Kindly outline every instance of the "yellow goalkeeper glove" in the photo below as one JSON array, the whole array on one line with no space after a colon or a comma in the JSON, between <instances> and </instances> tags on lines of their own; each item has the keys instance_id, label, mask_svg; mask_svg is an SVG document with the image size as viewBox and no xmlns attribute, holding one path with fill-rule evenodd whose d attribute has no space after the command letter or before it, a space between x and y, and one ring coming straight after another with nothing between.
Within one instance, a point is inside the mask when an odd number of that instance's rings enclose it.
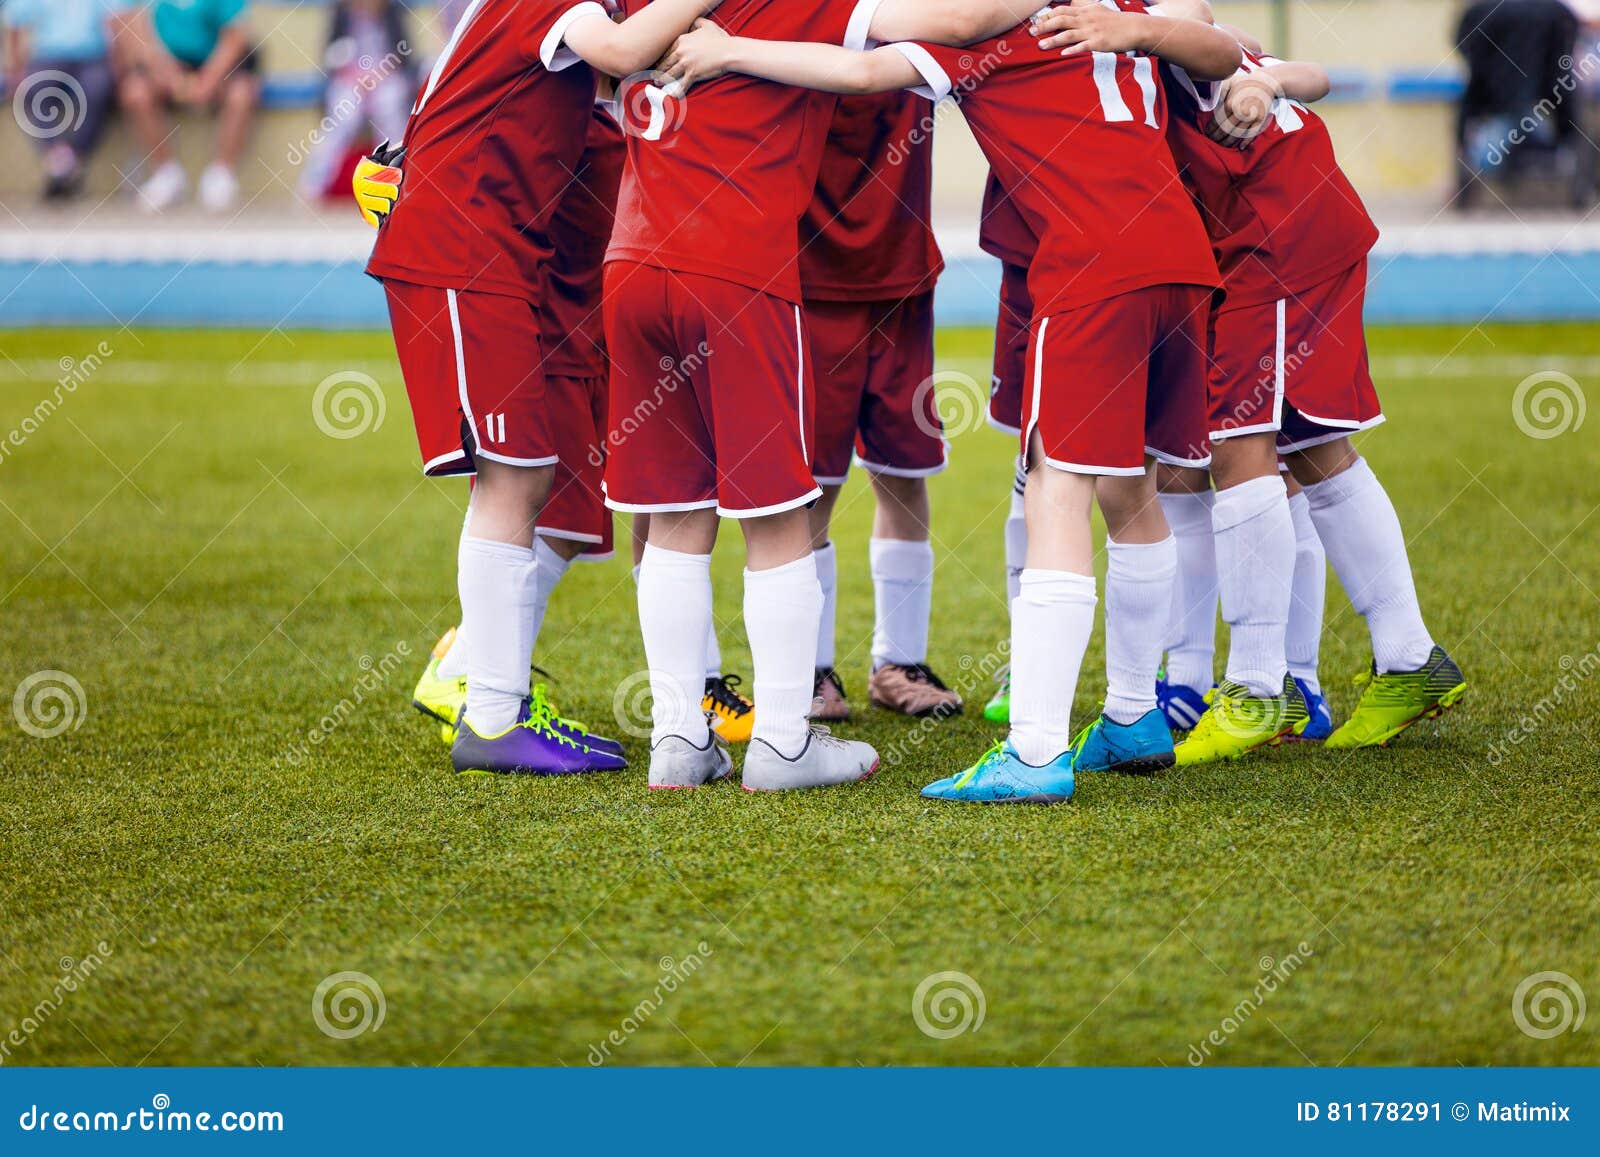
<instances>
[{"instance_id":1,"label":"yellow goalkeeper glove","mask_svg":"<svg viewBox=\"0 0 1600 1157\"><path fill-rule=\"evenodd\" d=\"M351 182L355 199L364 219L375 229L381 228L392 211L398 198L403 180L402 164L405 148L391 148L385 141L369 156L361 158Z\"/></svg>"}]
</instances>

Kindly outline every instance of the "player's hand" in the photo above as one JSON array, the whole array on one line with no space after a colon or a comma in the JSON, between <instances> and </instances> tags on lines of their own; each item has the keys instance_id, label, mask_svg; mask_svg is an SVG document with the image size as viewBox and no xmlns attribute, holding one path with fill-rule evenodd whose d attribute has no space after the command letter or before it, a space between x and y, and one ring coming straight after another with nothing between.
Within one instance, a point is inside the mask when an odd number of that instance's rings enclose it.
<instances>
[{"instance_id":1,"label":"player's hand","mask_svg":"<svg viewBox=\"0 0 1600 1157\"><path fill-rule=\"evenodd\" d=\"M1040 39L1040 50L1059 50L1062 56L1096 52L1118 53L1148 50L1150 17L1144 14L1111 10L1091 1L1081 6L1051 8L1030 21L1030 32Z\"/></svg>"},{"instance_id":2,"label":"player's hand","mask_svg":"<svg viewBox=\"0 0 1600 1157\"><path fill-rule=\"evenodd\" d=\"M1233 148L1244 149L1260 135L1272 118L1275 102L1285 94L1268 71L1238 75L1223 82L1216 110L1206 128L1208 136L1215 141Z\"/></svg>"},{"instance_id":3,"label":"player's hand","mask_svg":"<svg viewBox=\"0 0 1600 1157\"><path fill-rule=\"evenodd\" d=\"M357 204L364 219L375 229L381 228L394 208L403 182L403 173L400 167L405 152L404 148L390 148L387 141L370 155L361 159L353 176L352 187Z\"/></svg>"},{"instance_id":4,"label":"player's hand","mask_svg":"<svg viewBox=\"0 0 1600 1157\"><path fill-rule=\"evenodd\" d=\"M696 21L690 32L681 36L663 58L658 69L676 81L682 91L725 74L727 69L731 39L727 32L711 21L702 19Z\"/></svg>"}]
</instances>

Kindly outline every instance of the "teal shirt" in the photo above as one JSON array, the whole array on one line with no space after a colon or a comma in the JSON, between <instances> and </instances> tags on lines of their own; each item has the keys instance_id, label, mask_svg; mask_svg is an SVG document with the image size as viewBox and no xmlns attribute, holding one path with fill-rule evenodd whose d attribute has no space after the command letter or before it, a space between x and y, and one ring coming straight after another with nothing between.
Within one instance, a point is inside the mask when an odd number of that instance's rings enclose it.
<instances>
[{"instance_id":1,"label":"teal shirt","mask_svg":"<svg viewBox=\"0 0 1600 1157\"><path fill-rule=\"evenodd\" d=\"M24 29L27 33L30 53L34 59L61 61L95 60L104 57L108 51L107 25L110 18L133 7L133 0L9 0L0 10L0 18L7 27Z\"/></svg>"},{"instance_id":2,"label":"teal shirt","mask_svg":"<svg viewBox=\"0 0 1600 1157\"><path fill-rule=\"evenodd\" d=\"M247 7L249 0L153 0L150 9L155 31L169 52L182 62L194 66L202 64L214 52L222 31L237 19Z\"/></svg>"}]
</instances>

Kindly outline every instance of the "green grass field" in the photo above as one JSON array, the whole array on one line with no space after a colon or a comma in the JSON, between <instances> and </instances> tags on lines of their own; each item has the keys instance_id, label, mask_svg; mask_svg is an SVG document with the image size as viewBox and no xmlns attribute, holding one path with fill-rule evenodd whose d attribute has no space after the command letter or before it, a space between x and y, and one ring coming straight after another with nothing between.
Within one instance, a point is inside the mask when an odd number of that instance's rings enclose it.
<instances>
[{"instance_id":1,"label":"green grass field","mask_svg":"<svg viewBox=\"0 0 1600 1157\"><path fill-rule=\"evenodd\" d=\"M66 672L83 691L63 734L39 739L18 724L45 685L34 681L0 734L0 1060L7 1064L795 1064L1186 1064L1206 1038L1209 1064L1600 1064L1600 1019L1543 1040L1519 1029L1513 995L1531 974L1559 971L1600 1000L1600 806L1594 738L1600 707L1600 444L1596 422L1550 440L1527 437L1513 419L1513 391L1532 372L1560 368L1593 383L1600 331L1589 327L1376 330L1373 349L1392 422L1363 441L1402 512L1431 625L1473 682L1465 708L1379 752L1281 749L1245 765L1083 785L1073 806L1005 811L929 806L916 788L970 761L993 737L978 716L924 728L867 710L848 729L884 750L884 772L859 789L760 799L734 789L651 796L639 771L591 782L459 781L408 699L418 662L454 616L453 558L464 487L422 480L388 336L62 331L0 334L0 695L42 671ZM954 468L935 483L939 561L933 662L977 704L988 696L987 663L1005 629L1000 538L1013 447L989 430L954 438ZM613 730L613 693L643 666L626 561L576 569L557 595L538 654L567 710ZM841 667L860 701L871 628L865 545L871 503L857 478L841 521ZM373 374L386 397L382 426L352 439L329 438L313 419L313 391L339 370ZM354 970L382 988L382 1023L348 1040L319 1030L312 999L324 978ZM983 1023L947 1040L925 1034L912 1013L919 984L941 972L963 972L982 993ZM1368 654L1365 631L1332 584L1323 672L1339 713ZM718 602L730 669L749 671L737 609L740 557L730 541L718 555ZM944 333L943 366L988 381L987 334ZM106 342L82 386L58 390L61 358L87 359ZM1076 706L1090 712L1102 678L1097 638Z\"/></svg>"}]
</instances>

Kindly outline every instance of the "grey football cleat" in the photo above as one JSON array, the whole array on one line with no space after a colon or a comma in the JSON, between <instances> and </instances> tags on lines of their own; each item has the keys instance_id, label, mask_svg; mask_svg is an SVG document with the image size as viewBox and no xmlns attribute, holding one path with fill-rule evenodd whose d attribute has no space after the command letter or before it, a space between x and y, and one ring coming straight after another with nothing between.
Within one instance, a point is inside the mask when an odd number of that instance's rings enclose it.
<instances>
[{"instance_id":1,"label":"grey football cleat","mask_svg":"<svg viewBox=\"0 0 1600 1157\"><path fill-rule=\"evenodd\" d=\"M835 786L861 781L871 776L878 769L879 759L876 750L867 743L836 738L824 727L813 726L804 747L794 758L786 757L764 740L754 739L747 750L743 772L743 786L746 791L758 792L796 790Z\"/></svg>"},{"instance_id":2,"label":"grey football cleat","mask_svg":"<svg viewBox=\"0 0 1600 1157\"><path fill-rule=\"evenodd\" d=\"M674 735L668 736L652 747L648 785L651 790L692 789L725 779L733 773L733 763L729 751L712 733L708 733L705 747L697 747L684 737Z\"/></svg>"}]
</instances>

